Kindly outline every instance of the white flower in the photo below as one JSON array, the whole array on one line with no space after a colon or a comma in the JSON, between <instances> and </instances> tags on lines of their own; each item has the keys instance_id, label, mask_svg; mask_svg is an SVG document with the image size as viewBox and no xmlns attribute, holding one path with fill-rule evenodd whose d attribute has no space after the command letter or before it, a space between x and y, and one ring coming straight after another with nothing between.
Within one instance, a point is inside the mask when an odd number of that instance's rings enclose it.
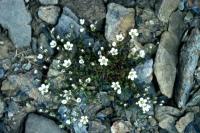
<instances>
[{"instance_id":1,"label":"white flower","mask_svg":"<svg viewBox=\"0 0 200 133\"><path fill-rule=\"evenodd\" d=\"M84 28L80 28L80 31L81 33L85 31L85 29Z\"/></svg>"},{"instance_id":2,"label":"white flower","mask_svg":"<svg viewBox=\"0 0 200 133\"><path fill-rule=\"evenodd\" d=\"M90 83L91 82L91 78L87 78L85 81L86 83Z\"/></svg>"},{"instance_id":3,"label":"white flower","mask_svg":"<svg viewBox=\"0 0 200 133\"><path fill-rule=\"evenodd\" d=\"M61 39L61 42L64 42L64 39Z\"/></svg>"},{"instance_id":4,"label":"white flower","mask_svg":"<svg viewBox=\"0 0 200 133\"><path fill-rule=\"evenodd\" d=\"M60 36L58 34L56 38L59 40L60 38Z\"/></svg>"},{"instance_id":5,"label":"white flower","mask_svg":"<svg viewBox=\"0 0 200 133\"><path fill-rule=\"evenodd\" d=\"M108 64L108 59L104 56L99 56L101 57L97 60L100 62L100 65L104 65L107 66Z\"/></svg>"},{"instance_id":6,"label":"white flower","mask_svg":"<svg viewBox=\"0 0 200 133\"><path fill-rule=\"evenodd\" d=\"M112 49L108 52L111 54L114 56L114 55L118 55L118 49L114 48L110 48Z\"/></svg>"},{"instance_id":7,"label":"white flower","mask_svg":"<svg viewBox=\"0 0 200 133\"><path fill-rule=\"evenodd\" d=\"M53 39L50 43L50 47L53 48L55 48L57 46L57 42L54 40Z\"/></svg>"},{"instance_id":8,"label":"white flower","mask_svg":"<svg viewBox=\"0 0 200 133\"><path fill-rule=\"evenodd\" d=\"M67 100L65 99L60 102L63 104L67 104Z\"/></svg>"},{"instance_id":9,"label":"white flower","mask_svg":"<svg viewBox=\"0 0 200 133\"><path fill-rule=\"evenodd\" d=\"M117 92L117 94L121 94L121 89L118 89Z\"/></svg>"},{"instance_id":10,"label":"white flower","mask_svg":"<svg viewBox=\"0 0 200 133\"><path fill-rule=\"evenodd\" d=\"M121 94L121 87L118 81L116 82L112 82L111 88L113 88L116 92L117 90L117 94Z\"/></svg>"},{"instance_id":11,"label":"white flower","mask_svg":"<svg viewBox=\"0 0 200 133\"><path fill-rule=\"evenodd\" d=\"M90 25L91 31L95 31L96 29L95 25L93 24Z\"/></svg>"},{"instance_id":12,"label":"white flower","mask_svg":"<svg viewBox=\"0 0 200 133\"><path fill-rule=\"evenodd\" d=\"M49 92L48 91L50 85L48 83L47 85L43 84L37 89L41 92L42 96L43 95Z\"/></svg>"},{"instance_id":13,"label":"white flower","mask_svg":"<svg viewBox=\"0 0 200 133\"><path fill-rule=\"evenodd\" d=\"M38 54L37 58L39 59L43 59L43 55L42 54Z\"/></svg>"},{"instance_id":14,"label":"white flower","mask_svg":"<svg viewBox=\"0 0 200 133\"><path fill-rule=\"evenodd\" d=\"M129 31L129 35L133 38L135 36L139 36L138 30L136 29L132 29Z\"/></svg>"},{"instance_id":15,"label":"white flower","mask_svg":"<svg viewBox=\"0 0 200 133\"><path fill-rule=\"evenodd\" d=\"M85 21L84 19L80 19L80 24L83 25L84 25Z\"/></svg>"},{"instance_id":16,"label":"white flower","mask_svg":"<svg viewBox=\"0 0 200 133\"><path fill-rule=\"evenodd\" d=\"M80 60L79 58L79 63L82 64L84 64L84 60L81 58Z\"/></svg>"},{"instance_id":17,"label":"white flower","mask_svg":"<svg viewBox=\"0 0 200 133\"><path fill-rule=\"evenodd\" d=\"M135 80L133 79L137 78L137 74L135 70L133 69L131 69L130 73L129 71L128 79Z\"/></svg>"},{"instance_id":18,"label":"white flower","mask_svg":"<svg viewBox=\"0 0 200 133\"><path fill-rule=\"evenodd\" d=\"M111 89L112 87L115 91L116 90L121 88L118 81L116 82L112 82Z\"/></svg>"},{"instance_id":19,"label":"white flower","mask_svg":"<svg viewBox=\"0 0 200 133\"><path fill-rule=\"evenodd\" d=\"M67 41L65 45L64 43L64 48L67 50L71 51L73 47L73 44L68 41Z\"/></svg>"},{"instance_id":20,"label":"white flower","mask_svg":"<svg viewBox=\"0 0 200 133\"><path fill-rule=\"evenodd\" d=\"M104 47L99 48L103 51L104 49Z\"/></svg>"},{"instance_id":21,"label":"white flower","mask_svg":"<svg viewBox=\"0 0 200 133\"><path fill-rule=\"evenodd\" d=\"M64 60L63 66L67 68L71 65L71 60L69 58L68 60Z\"/></svg>"},{"instance_id":22,"label":"white flower","mask_svg":"<svg viewBox=\"0 0 200 133\"><path fill-rule=\"evenodd\" d=\"M77 98L76 101L78 103L82 102L81 101L81 98Z\"/></svg>"},{"instance_id":23,"label":"white flower","mask_svg":"<svg viewBox=\"0 0 200 133\"><path fill-rule=\"evenodd\" d=\"M144 50L140 50L139 52L139 56L142 58L146 57L145 56L145 51Z\"/></svg>"},{"instance_id":24,"label":"white flower","mask_svg":"<svg viewBox=\"0 0 200 133\"><path fill-rule=\"evenodd\" d=\"M138 104L139 107L143 107L146 106L147 102L147 99L141 98L140 98L138 102L135 104Z\"/></svg>"},{"instance_id":25,"label":"white flower","mask_svg":"<svg viewBox=\"0 0 200 133\"><path fill-rule=\"evenodd\" d=\"M137 103L136 104L140 107L142 108L143 112L144 113L148 112L151 108L151 107L148 103L148 99L145 99L141 97Z\"/></svg>"},{"instance_id":26,"label":"white flower","mask_svg":"<svg viewBox=\"0 0 200 133\"><path fill-rule=\"evenodd\" d=\"M71 124L71 121L69 119L64 122L69 125Z\"/></svg>"},{"instance_id":27,"label":"white flower","mask_svg":"<svg viewBox=\"0 0 200 133\"><path fill-rule=\"evenodd\" d=\"M124 36L121 32L120 34L116 35L116 38L118 42L120 42L124 40Z\"/></svg>"},{"instance_id":28,"label":"white flower","mask_svg":"<svg viewBox=\"0 0 200 133\"><path fill-rule=\"evenodd\" d=\"M89 122L88 120L88 116L81 116L80 122L85 125Z\"/></svg>"},{"instance_id":29,"label":"white flower","mask_svg":"<svg viewBox=\"0 0 200 133\"><path fill-rule=\"evenodd\" d=\"M115 47L116 47L117 43L116 42L112 42L112 46Z\"/></svg>"}]
</instances>

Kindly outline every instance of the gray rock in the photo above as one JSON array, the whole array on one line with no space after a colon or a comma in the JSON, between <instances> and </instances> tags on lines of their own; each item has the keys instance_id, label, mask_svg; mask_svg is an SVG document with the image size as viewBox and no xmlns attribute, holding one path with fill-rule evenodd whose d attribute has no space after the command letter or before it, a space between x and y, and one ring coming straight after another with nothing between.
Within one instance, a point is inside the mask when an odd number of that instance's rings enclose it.
<instances>
[{"instance_id":1,"label":"gray rock","mask_svg":"<svg viewBox=\"0 0 200 133\"><path fill-rule=\"evenodd\" d=\"M154 72L157 79L158 84L162 94L170 98L172 97L174 84L176 75L176 70L177 60L177 54L178 50L179 42L178 38L173 34L169 32L164 32L161 37L161 39L156 55L154 67Z\"/></svg>"},{"instance_id":2,"label":"gray rock","mask_svg":"<svg viewBox=\"0 0 200 133\"><path fill-rule=\"evenodd\" d=\"M72 38L76 38L80 36L80 29L84 27L80 26L73 18L75 17L71 18L71 14L70 16L66 16L69 15L65 13L67 12L63 12L63 13L60 18L57 25L55 27L55 34L60 35L61 38L67 37L66 36L68 33L71 37ZM65 10L67 9L66 7ZM82 34L84 34L83 32Z\"/></svg>"},{"instance_id":3,"label":"gray rock","mask_svg":"<svg viewBox=\"0 0 200 133\"><path fill-rule=\"evenodd\" d=\"M58 17L60 12L60 8L56 6L43 6L39 8L38 13L39 18L49 24L53 24L52 25L56 24L57 20Z\"/></svg>"},{"instance_id":4,"label":"gray rock","mask_svg":"<svg viewBox=\"0 0 200 133\"><path fill-rule=\"evenodd\" d=\"M73 125L74 132L77 133L88 133L88 132L86 128L87 128L85 124L84 126L83 124L79 122L75 122Z\"/></svg>"},{"instance_id":5,"label":"gray rock","mask_svg":"<svg viewBox=\"0 0 200 133\"><path fill-rule=\"evenodd\" d=\"M79 19L76 15L76 13L75 15L73 11L72 13L72 10L66 7L64 7L63 10L63 14L70 17L71 18L78 23L79 23Z\"/></svg>"},{"instance_id":6,"label":"gray rock","mask_svg":"<svg viewBox=\"0 0 200 133\"><path fill-rule=\"evenodd\" d=\"M29 71L31 72L28 72L24 74L13 75L9 75L6 80L5 79L2 83L1 91L5 94L9 96L13 96L17 94L17 92L21 91L27 94L28 95L32 90L36 90L38 87L38 86L40 83L41 76L37 75L35 75L34 76L33 71Z\"/></svg>"},{"instance_id":7,"label":"gray rock","mask_svg":"<svg viewBox=\"0 0 200 133\"><path fill-rule=\"evenodd\" d=\"M180 57L179 62L179 76L178 81L177 96L176 100L178 104L179 107L185 107L186 103L188 100L190 92L193 86L194 74L198 62L200 49L200 32L198 28L194 28L192 31L188 40L183 46L181 49Z\"/></svg>"},{"instance_id":8,"label":"gray rock","mask_svg":"<svg viewBox=\"0 0 200 133\"><path fill-rule=\"evenodd\" d=\"M120 5L114 3L110 3L109 5L108 3L108 11L106 15L106 23L105 32L105 36L107 40L107 41L111 42L115 41L116 43L116 35L120 34L121 33L125 35L126 36L129 29L133 28L135 24L134 15L135 17L135 12L133 8L126 8Z\"/></svg>"},{"instance_id":9,"label":"gray rock","mask_svg":"<svg viewBox=\"0 0 200 133\"><path fill-rule=\"evenodd\" d=\"M163 0L159 10L158 17L161 21L166 22L168 22L171 14L172 14L172 12L176 10L178 6L179 2L179 0Z\"/></svg>"},{"instance_id":10,"label":"gray rock","mask_svg":"<svg viewBox=\"0 0 200 133\"><path fill-rule=\"evenodd\" d=\"M24 2L24 0L1 0L0 3L0 24L9 31L9 35L16 48L19 48L26 47L30 46L31 38L31 28L29 24L30 24L31 18L30 14L27 11Z\"/></svg>"},{"instance_id":11,"label":"gray rock","mask_svg":"<svg viewBox=\"0 0 200 133\"><path fill-rule=\"evenodd\" d=\"M182 113L183 112L178 109L170 106L156 106L155 111L155 115L156 119L161 120L165 119L165 115L171 115L177 117L181 116Z\"/></svg>"},{"instance_id":12,"label":"gray rock","mask_svg":"<svg viewBox=\"0 0 200 133\"><path fill-rule=\"evenodd\" d=\"M39 0L40 3L45 5L52 4L58 4L58 0Z\"/></svg>"},{"instance_id":13,"label":"gray rock","mask_svg":"<svg viewBox=\"0 0 200 133\"><path fill-rule=\"evenodd\" d=\"M89 127L88 132L93 133L108 133L109 132L107 127L100 122L98 121L92 121L89 123Z\"/></svg>"},{"instance_id":14,"label":"gray rock","mask_svg":"<svg viewBox=\"0 0 200 133\"><path fill-rule=\"evenodd\" d=\"M200 116L199 118L198 116L194 118L196 119L189 124L188 125L185 129L184 133L199 133L200 131L200 123L199 125L200 121Z\"/></svg>"},{"instance_id":15,"label":"gray rock","mask_svg":"<svg viewBox=\"0 0 200 133\"><path fill-rule=\"evenodd\" d=\"M60 129L58 125L55 124L55 122L42 116L41 116L34 114L29 114L27 120L26 119L25 129L25 133L37 133L35 132L40 133L66 133L65 131Z\"/></svg>"},{"instance_id":16,"label":"gray rock","mask_svg":"<svg viewBox=\"0 0 200 133\"><path fill-rule=\"evenodd\" d=\"M42 53L44 50L47 50L47 54L50 56L52 56L54 53L54 49L51 48L49 42L50 44L50 40L45 33L41 33L39 36L38 41L38 45L39 47L38 51ZM41 50L40 48L41 46L42 48Z\"/></svg>"},{"instance_id":17,"label":"gray rock","mask_svg":"<svg viewBox=\"0 0 200 133\"><path fill-rule=\"evenodd\" d=\"M175 127L175 125L177 118L178 117L182 115L182 112L179 110L173 107L167 106L156 106L155 111L155 117L158 121L159 122L159 126L164 129L171 133L176 133L177 131Z\"/></svg>"},{"instance_id":18,"label":"gray rock","mask_svg":"<svg viewBox=\"0 0 200 133\"><path fill-rule=\"evenodd\" d=\"M4 68L0 67L0 81L3 77L4 79L5 72Z\"/></svg>"},{"instance_id":19,"label":"gray rock","mask_svg":"<svg viewBox=\"0 0 200 133\"><path fill-rule=\"evenodd\" d=\"M187 104L188 107L198 105L200 104L200 88L198 91L193 94L191 98Z\"/></svg>"},{"instance_id":20,"label":"gray rock","mask_svg":"<svg viewBox=\"0 0 200 133\"><path fill-rule=\"evenodd\" d=\"M154 71L160 88L162 94L166 95L169 98L171 98L173 93L174 84L177 70L176 65L177 67L178 59L178 51L180 43L180 40L183 34L185 26L184 25L184 20L183 22L184 17L181 12L177 11L171 14L169 23L168 32L164 32L161 37L161 39L156 55L154 67Z\"/></svg>"},{"instance_id":21,"label":"gray rock","mask_svg":"<svg viewBox=\"0 0 200 133\"><path fill-rule=\"evenodd\" d=\"M151 59L146 61L145 60L144 64L141 64L137 66L136 67L135 69L137 73L138 78L137 76L137 82L141 84L150 84L153 78L153 60Z\"/></svg>"},{"instance_id":22,"label":"gray rock","mask_svg":"<svg viewBox=\"0 0 200 133\"><path fill-rule=\"evenodd\" d=\"M194 113L188 112L190 113L188 113L184 116L179 119L176 123L176 128L179 133L183 133L187 125L194 120Z\"/></svg>"},{"instance_id":23,"label":"gray rock","mask_svg":"<svg viewBox=\"0 0 200 133\"><path fill-rule=\"evenodd\" d=\"M60 2L63 6L67 6L69 8L74 12L76 13L79 18L82 18L90 22L91 23L95 23L97 21L98 24L97 25L101 26L103 24L103 20L104 20L106 14L106 10L103 0L83 0L85 1L81 0L60 0Z\"/></svg>"},{"instance_id":24,"label":"gray rock","mask_svg":"<svg viewBox=\"0 0 200 133\"><path fill-rule=\"evenodd\" d=\"M184 18L184 16L182 12L178 10L178 11L172 13L170 17L169 22L168 31L172 33L177 36L179 40L180 40L182 36L184 31L185 31Z\"/></svg>"},{"instance_id":25,"label":"gray rock","mask_svg":"<svg viewBox=\"0 0 200 133\"><path fill-rule=\"evenodd\" d=\"M133 128L130 122L129 121L125 121L122 120L114 122L111 128L111 133L125 133L130 132L134 129Z\"/></svg>"},{"instance_id":26,"label":"gray rock","mask_svg":"<svg viewBox=\"0 0 200 133\"><path fill-rule=\"evenodd\" d=\"M138 41L142 43L144 43L155 42L155 41L159 35L163 32L164 28L164 26L158 18L155 13L151 8L145 8L141 10L141 8L136 8L137 18L137 20L140 20L135 22L137 22L138 30L138 31L140 34L138 37Z\"/></svg>"}]
</instances>

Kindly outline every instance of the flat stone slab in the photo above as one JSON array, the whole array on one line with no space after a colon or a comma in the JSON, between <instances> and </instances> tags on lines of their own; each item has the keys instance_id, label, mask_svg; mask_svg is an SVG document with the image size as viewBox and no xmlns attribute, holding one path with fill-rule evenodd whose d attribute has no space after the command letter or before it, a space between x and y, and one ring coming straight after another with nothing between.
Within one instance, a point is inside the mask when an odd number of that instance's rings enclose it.
<instances>
[{"instance_id":1,"label":"flat stone slab","mask_svg":"<svg viewBox=\"0 0 200 133\"><path fill-rule=\"evenodd\" d=\"M26 9L24 2L24 0L0 0L0 25L4 27L2 28L8 29L10 38L15 45L16 48L21 48L30 46L31 38L31 26L29 25L31 21L31 17L29 13Z\"/></svg>"}]
</instances>

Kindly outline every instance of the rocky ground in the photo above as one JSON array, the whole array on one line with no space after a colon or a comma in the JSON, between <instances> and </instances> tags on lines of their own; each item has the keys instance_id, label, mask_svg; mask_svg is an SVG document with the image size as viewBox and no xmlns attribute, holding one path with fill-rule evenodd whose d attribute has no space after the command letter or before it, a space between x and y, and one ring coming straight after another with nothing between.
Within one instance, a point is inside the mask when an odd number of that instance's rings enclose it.
<instances>
[{"instance_id":1,"label":"rocky ground","mask_svg":"<svg viewBox=\"0 0 200 133\"><path fill-rule=\"evenodd\" d=\"M200 64L199 60L200 50L200 0L0 0L0 133L63 133L67 132L82 133L191 133L200 133ZM104 68L96 66L92 69L85 69L74 67L73 71L82 73L78 76L85 77L86 71L97 72L91 79L87 77L86 81L90 86L86 89L86 85L78 86L79 92L75 84L71 84L71 80L78 78L72 75L68 68L71 64L71 60L64 60L67 58L74 59L78 50L72 50L75 46L71 42L75 44L74 40L76 40L76 49L78 49L81 42L86 47L91 46L94 56L99 55L100 59L98 60L101 66L107 66L107 59L100 55L102 51L112 44L113 47L110 52L113 56L119 53L121 57L127 55L129 59L118 62L121 58L113 61L119 64L114 67ZM107 87L108 85L105 80L109 82L113 78L124 77L123 72L127 72L126 68L129 63L135 67L129 73L128 79L133 80L134 85L128 88L122 87L116 82L112 82L111 87ZM102 79L98 76L98 70L108 73ZM117 51L115 42L119 42L123 50ZM73 52L69 55L62 51L64 48ZM80 55L79 66L85 62ZM133 91L129 88L138 86L139 90ZM139 57L135 58L135 53L139 49ZM64 45L65 39L69 41ZM69 84L74 88L70 90ZM130 85L129 81L123 81ZM140 90L146 90L140 94ZM66 95L66 99L60 99ZM81 49L80 53L86 52ZM63 61L62 67L59 63ZM80 85L83 81L79 79ZM112 73L116 68L117 72ZM135 63L130 63L133 59ZM115 91L109 89L113 87ZM132 99L140 99L140 101L134 100ZM109 73L112 77L110 80Z\"/></svg>"}]
</instances>

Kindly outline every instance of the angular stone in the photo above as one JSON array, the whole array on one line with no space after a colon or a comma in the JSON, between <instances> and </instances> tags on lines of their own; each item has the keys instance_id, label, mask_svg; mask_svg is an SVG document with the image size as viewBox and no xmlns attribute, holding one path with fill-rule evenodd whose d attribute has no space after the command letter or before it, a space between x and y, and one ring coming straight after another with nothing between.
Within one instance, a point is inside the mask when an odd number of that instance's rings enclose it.
<instances>
[{"instance_id":1,"label":"angular stone","mask_svg":"<svg viewBox=\"0 0 200 133\"><path fill-rule=\"evenodd\" d=\"M24 2L24 0L1 0L0 3L0 24L9 31L9 35L16 48L21 48L30 46L31 38L31 29L30 25L29 25L31 21L31 17L29 13L27 11Z\"/></svg>"},{"instance_id":2,"label":"angular stone","mask_svg":"<svg viewBox=\"0 0 200 133\"><path fill-rule=\"evenodd\" d=\"M178 59L177 58L177 54L178 50L179 42L178 38L173 34L169 32L164 32L161 37L161 39L158 50L157 50L154 67L154 72L157 79L158 84L162 94L170 98L172 97L174 84L176 75L176 67Z\"/></svg>"},{"instance_id":3,"label":"angular stone","mask_svg":"<svg viewBox=\"0 0 200 133\"><path fill-rule=\"evenodd\" d=\"M71 34L71 38L76 38L80 36L80 29L83 28L82 26L78 24L76 20L73 19L74 17L74 14L72 19L71 17L72 15L71 13L69 14L70 9L69 9L65 7L63 12L59 20L57 25L55 27L55 34L59 35L62 38L66 37L67 34ZM85 34L85 32L81 33L84 34ZM68 11L65 11L66 10Z\"/></svg>"},{"instance_id":4,"label":"angular stone","mask_svg":"<svg viewBox=\"0 0 200 133\"><path fill-rule=\"evenodd\" d=\"M42 6L44 7L40 7L38 13L39 18L46 22L46 23L54 25L57 21L58 15L59 17L60 9L60 8L56 6Z\"/></svg>"},{"instance_id":5,"label":"angular stone","mask_svg":"<svg viewBox=\"0 0 200 133\"><path fill-rule=\"evenodd\" d=\"M176 100L180 108L185 107L186 104L190 95L190 92L193 86L194 74L196 68L198 63L199 58L200 46L200 32L198 28L193 28L195 29L192 29L191 33L186 43L182 46L179 61L179 72L178 70L179 76L178 80L177 95Z\"/></svg>"},{"instance_id":6,"label":"angular stone","mask_svg":"<svg viewBox=\"0 0 200 133\"><path fill-rule=\"evenodd\" d=\"M125 35L126 36L129 29L133 28L135 24L134 15L135 17L135 12L133 8L126 8L120 5L114 3L110 3L109 5L108 3L108 11L106 15L106 23L105 32L105 36L107 40L107 41L112 42L117 41L115 36L121 33Z\"/></svg>"},{"instance_id":7,"label":"angular stone","mask_svg":"<svg viewBox=\"0 0 200 133\"><path fill-rule=\"evenodd\" d=\"M193 94L191 98L187 104L188 107L198 105L200 102L200 88L198 91Z\"/></svg>"},{"instance_id":8,"label":"angular stone","mask_svg":"<svg viewBox=\"0 0 200 133\"><path fill-rule=\"evenodd\" d=\"M89 123L89 127L88 132L93 133L107 133L108 131L107 132L108 128L100 122L98 121L92 121Z\"/></svg>"},{"instance_id":9,"label":"angular stone","mask_svg":"<svg viewBox=\"0 0 200 133\"><path fill-rule=\"evenodd\" d=\"M186 127L189 123L193 121L194 117L194 113L188 112L190 113L188 113L184 116L179 119L176 123L176 128L179 133L183 133Z\"/></svg>"},{"instance_id":10,"label":"angular stone","mask_svg":"<svg viewBox=\"0 0 200 133\"><path fill-rule=\"evenodd\" d=\"M163 0L159 10L158 17L161 21L166 22L168 22L171 14L172 14L172 12L176 10L178 6L179 2L179 0Z\"/></svg>"},{"instance_id":11,"label":"angular stone","mask_svg":"<svg viewBox=\"0 0 200 133\"><path fill-rule=\"evenodd\" d=\"M121 120L122 121L118 121L114 122L111 128L111 133L125 133L130 132L134 129L133 128L130 122L129 121L125 121Z\"/></svg>"},{"instance_id":12,"label":"angular stone","mask_svg":"<svg viewBox=\"0 0 200 133\"><path fill-rule=\"evenodd\" d=\"M172 131L172 133L176 133L177 131L175 127L175 123L177 119L177 117L181 116L182 115L182 111L179 110L179 109L169 106L156 106L155 111L155 117L158 121L159 122L159 126L164 129L171 133Z\"/></svg>"},{"instance_id":13,"label":"angular stone","mask_svg":"<svg viewBox=\"0 0 200 133\"><path fill-rule=\"evenodd\" d=\"M37 89L37 88L40 83L41 82L35 79L40 79L41 77L36 76L38 75L33 75L33 71L23 74L13 75L9 75L6 80L5 79L2 83L1 91L5 94L9 96L13 96L17 94L18 91L23 91L28 94L30 92L33 90Z\"/></svg>"},{"instance_id":14,"label":"angular stone","mask_svg":"<svg viewBox=\"0 0 200 133\"><path fill-rule=\"evenodd\" d=\"M64 130L60 129L58 125L55 125L57 124L53 121L42 116L41 116L34 114L29 114L27 120L26 119L25 129L25 133L67 133Z\"/></svg>"},{"instance_id":15,"label":"angular stone","mask_svg":"<svg viewBox=\"0 0 200 133\"><path fill-rule=\"evenodd\" d=\"M151 82L153 78L153 60L151 59L146 61L145 60L144 64L141 64L137 66L136 67L135 69L137 73L137 77L138 76L136 80L139 82L137 83L143 84L147 84L151 83Z\"/></svg>"}]
</instances>

